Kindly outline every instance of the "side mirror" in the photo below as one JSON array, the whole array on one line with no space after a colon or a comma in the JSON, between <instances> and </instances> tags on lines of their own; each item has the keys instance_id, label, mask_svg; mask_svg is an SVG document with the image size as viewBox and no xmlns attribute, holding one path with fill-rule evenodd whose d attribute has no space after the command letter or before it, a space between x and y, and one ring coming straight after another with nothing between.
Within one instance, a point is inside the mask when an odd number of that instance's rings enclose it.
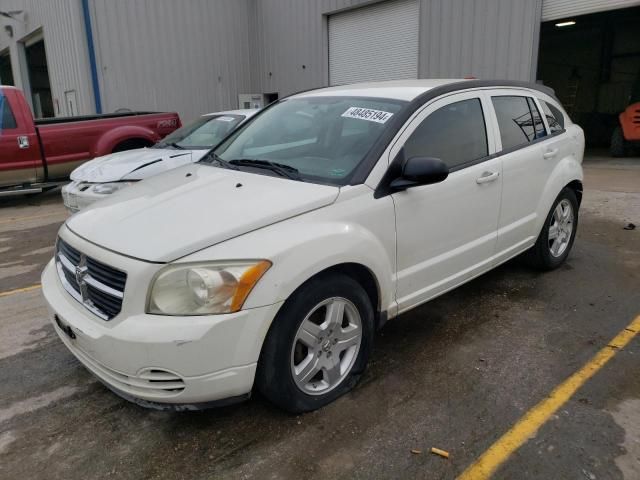
<instances>
[{"instance_id":1,"label":"side mirror","mask_svg":"<svg viewBox=\"0 0 640 480\"><path fill-rule=\"evenodd\" d=\"M390 186L393 191L398 191L417 186L439 183L445 180L449 173L449 169L443 161L437 158L425 157L412 157L405 162L400 176L392 181Z\"/></svg>"}]
</instances>

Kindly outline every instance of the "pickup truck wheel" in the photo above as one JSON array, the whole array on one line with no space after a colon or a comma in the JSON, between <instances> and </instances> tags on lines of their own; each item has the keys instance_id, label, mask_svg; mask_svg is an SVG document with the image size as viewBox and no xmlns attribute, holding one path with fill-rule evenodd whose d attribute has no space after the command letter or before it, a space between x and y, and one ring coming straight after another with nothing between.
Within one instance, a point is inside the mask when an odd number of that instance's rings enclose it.
<instances>
[{"instance_id":1,"label":"pickup truck wheel","mask_svg":"<svg viewBox=\"0 0 640 480\"><path fill-rule=\"evenodd\" d=\"M314 410L328 404L354 387L366 367L373 343L374 327L374 312L369 298L363 287L349 276L332 273L311 279L296 291L285 303L271 326L260 356L256 381L257 388L265 397L283 409L296 413Z\"/></svg>"},{"instance_id":2,"label":"pickup truck wheel","mask_svg":"<svg viewBox=\"0 0 640 480\"><path fill-rule=\"evenodd\" d=\"M565 187L559 195L553 205L547 217L544 225L534 246L525 254L525 258L532 267L541 270L551 270L560 266L566 259L572 247L577 230L578 222L578 204L576 196L573 190Z\"/></svg>"},{"instance_id":3,"label":"pickup truck wheel","mask_svg":"<svg viewBox=\"0 0 640 480\"><path fill-rule=\"evenodd\" d=\"M610 146L610 152L613 157L625 157L628 152L628 146L626 141L621 127L617 126L613 131Z\"/></svg>"}]
</instances>

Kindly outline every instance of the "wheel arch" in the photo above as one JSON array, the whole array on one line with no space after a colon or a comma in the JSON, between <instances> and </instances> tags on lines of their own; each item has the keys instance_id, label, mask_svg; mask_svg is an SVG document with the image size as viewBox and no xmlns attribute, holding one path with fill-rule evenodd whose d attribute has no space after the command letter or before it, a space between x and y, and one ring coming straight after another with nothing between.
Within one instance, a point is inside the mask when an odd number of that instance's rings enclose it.
<instances>
[{"instance_id":1,"label":"wheel arch","mask_svg":"<svg viewBox=\"0 0 640 480\"><path fill-rule=\"evenodd\" d=\"M301 288L310 281L318 277L334 273L343 274L350 277L357 282L363 287L369 298L375 314L376 327L380 327L386 320L386 312L381 312L381 299L380 284L373 271L364 265L356 262L345 262L328 267L314 274L301 284L296 290Z\"/></svg>"}]
</instances>

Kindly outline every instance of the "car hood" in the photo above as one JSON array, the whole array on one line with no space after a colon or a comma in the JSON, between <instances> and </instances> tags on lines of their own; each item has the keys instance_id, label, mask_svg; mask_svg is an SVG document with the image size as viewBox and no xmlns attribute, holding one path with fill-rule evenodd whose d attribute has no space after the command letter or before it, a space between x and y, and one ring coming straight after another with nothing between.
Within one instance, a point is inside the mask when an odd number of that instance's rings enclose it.
<instances>
[{"instance_id":1,"label":"car hood","mask_svg":"<svg viewBox=\"0 0 640 480\"><path fill-rule=\"evenodd\" d=\"M83 164L72 172L70 176L73 181L96 183L112 182L124 180L140 180L198 160L207 153L207 150L190 150L147 148L143 148L115 153L96 158Z\"/></svg>"},{"instance_id":2,"label":"car hood","mask_svg":"<svg viewBox=\"0 0 640 480\"><path fill-rule=\"evenodd\" d=\"M339 193L339 187L320 185L264 175L226 169L200 164L191 164L151 178L115 193L105 200L96 203L67 219L67 227L76 234L93 243L119 253L147 261L168 262L202 249L248 232L333 203Z\"/></svg>"}]
</instances>

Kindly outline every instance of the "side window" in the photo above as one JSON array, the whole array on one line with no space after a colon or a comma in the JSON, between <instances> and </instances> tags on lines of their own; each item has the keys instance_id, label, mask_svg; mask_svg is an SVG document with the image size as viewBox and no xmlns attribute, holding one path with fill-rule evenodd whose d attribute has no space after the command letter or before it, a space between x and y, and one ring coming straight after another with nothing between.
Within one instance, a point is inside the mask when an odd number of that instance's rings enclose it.
<instances>
[{"instance_id":1,"label":"side window","mask_svg":"<svg viewBox=\"0 0 640 480\"><path fill-rule=\"evenodd\" d=\"M562 132L564 128L565 123L563 115L559 109L553 105L548 103L545 101L541 101L542 108L548 122L551 134Z\"/></svg>"},{"instance_id":2,"label":"side window","mask_svg":"<svg viewBox=\"0 0 640 480\"><path fill-rule=\"evenodd\" d=\"M527 98L523 96L500 96L491 98L495 109L501 136L503 150L525 145L536 138L536 133L532 113Z\"/></svg>"},{"instance_id":3,"label":"side window","mask_svg":"<svg viewBox=\"0 0 640 480\"><path fill-rule=\"evenodd\" d=\"M0 132L4 129L13 129L17 128L17 125L15 117L10 107L8 100L4 96L0 96Z\"/></svg>"},{"instance_id":4,"label":"side window","mask_svg":"<svg viewBox=\"0 0 640 480\"><path fill-rule=\"evenodd\" d=\"M536 139L541 138L546 136L547 134L542 118L533 98L527 97L527 101L532 115L533 120L534 132Z\"/></svg>"},{"instance_id":5,"label":"side window","mask_svg":"<svg viewBox=\"0 0 640 480\"><path fill-rule=\"evenodd\" d=\"M429 115L416 129L404 145L405 157L409 158L418 156L439 158L445 162L450 169L484 157L488 155L488 148L486 128L480 99L474 98L453 103L440 108Z\"/></svg>"}]
</instances>

